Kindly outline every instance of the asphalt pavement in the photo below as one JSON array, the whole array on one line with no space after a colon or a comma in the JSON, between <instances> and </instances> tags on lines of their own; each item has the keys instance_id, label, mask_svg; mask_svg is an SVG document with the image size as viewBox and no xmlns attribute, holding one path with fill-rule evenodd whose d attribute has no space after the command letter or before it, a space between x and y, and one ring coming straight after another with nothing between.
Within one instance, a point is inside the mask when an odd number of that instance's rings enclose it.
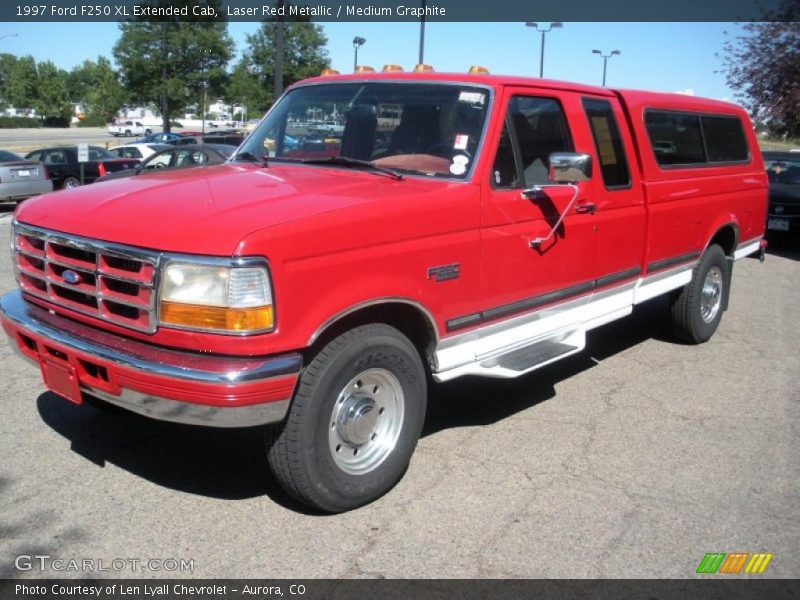
<instances>
[{"instance_id":1,"label":"asphalt pavement","mask_svg":"<svg viewBox=\"0 0 800 600\"><path fill-rule=\"evenodd\" d=\"M406 476L392 492L367 507L334 517L311 514L284 495L266 470L261 430L215 430L161 423L127 413L73 405L46 391L37 370L14 355L5 336L0 343L0 407L0 577L88 576L301 577L539 577L690 578L707 552L769 552L775 554L762 578L800 576L800 463L798 451L800 347L798 299L800 292L800 245L795 241L772 250L764 264L749 258L736 264L731 304L714 339L702 346L674 344L665 328L663 300L638 307L633 316L590 333L587 351L514 381L459 380L433 388L424 434ZM174 559L191 571L135 567L88 573L15 568L16 557L37 555L95 561ZM14 288L8 251L0 251L0 293ZM10 208L0 209L0 248L9 248Z\"/></svg>"}]
</instances>

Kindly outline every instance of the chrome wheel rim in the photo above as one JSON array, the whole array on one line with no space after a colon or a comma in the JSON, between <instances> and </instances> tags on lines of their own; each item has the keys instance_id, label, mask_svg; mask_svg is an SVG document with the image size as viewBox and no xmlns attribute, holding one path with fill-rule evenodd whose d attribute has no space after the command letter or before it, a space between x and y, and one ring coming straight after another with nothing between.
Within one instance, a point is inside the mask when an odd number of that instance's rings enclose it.
<instances>
[{"instance_id":1,"label":"chrome wheel rim","mask_svg":"<svg viewBox=\"0 0 800 600\"><path fill-rule=\"evenodd\" d=\"M378 467L395 448L402 428L404 417L404 396L402 386L395 375L383 368L374 368L363 371L349 381L339 394L333 408L329 422L329 446L332 458L338 467L349 474L357 475L367 473Z\"/></svg>"},{"instance_id":2,"label":"chrome wheel rim","mask_svg":"<svg viewBox=\"0 0 800 600\"><path fill-rule=\"evenodd\" d=\"M709 323L713 321L719 312L721 304L723 283L722 270L717 266L712 266L706 275L703 285L701 295L701 316L705 323Z\"/></svg>"}]
</instances>

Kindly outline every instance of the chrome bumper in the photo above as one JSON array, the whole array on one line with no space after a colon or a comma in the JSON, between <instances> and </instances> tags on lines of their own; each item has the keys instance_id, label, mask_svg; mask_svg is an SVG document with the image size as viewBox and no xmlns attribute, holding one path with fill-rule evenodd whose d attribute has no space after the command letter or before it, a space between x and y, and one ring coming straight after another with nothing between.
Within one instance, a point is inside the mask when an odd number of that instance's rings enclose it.
<instances>
[{"instance_id":1,"label":"chrome bumper","mask_svg":"<svg viewBox=\"0 0 800 600\"><path fill-rule=\"evenodd\" d=\"M224 395L229 391L232 397L239 385L270 387L270 381L283 380L298 375L302 366L302 356L296 352L272 357L224 357L203 355L157 347L102 331L54 314L23 299L21 292L13 291L0 297L0 321L32 339L43 339L62 349L95 359L101 364L126 373L132 373L144 380L151 377L158 381L168 380L178 386L204 385ZM291 398L291 391L284 397L266 402L227 406L197 403L167 398L122 387L118 395L81 382L81 389L87 394L137 413L160 420L216 427L246 427L281 421L287 412ZM17 340L11 339L11 346L23 357L37 365L36 359L22 351Z\"/></svg>"}]
</instances>

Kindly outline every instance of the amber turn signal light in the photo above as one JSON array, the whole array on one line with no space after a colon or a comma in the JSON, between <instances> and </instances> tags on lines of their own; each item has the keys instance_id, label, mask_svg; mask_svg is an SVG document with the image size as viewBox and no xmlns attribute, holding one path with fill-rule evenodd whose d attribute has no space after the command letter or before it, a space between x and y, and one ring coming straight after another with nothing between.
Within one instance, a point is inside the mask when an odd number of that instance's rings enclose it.
<instances>
[{"instance_id":1,"label":"amber turn signal light","mask_svg":"<svg viewBox=\"0 0 800 600\"><path fill-rule=\"evenodd\" d=\"M196 305L166 301L161 301L161 324L186 327L233 332L259 331L271 329L274 324L273 306L267 306L248 308L231 308Z\"/></svg>"}]
</instances>

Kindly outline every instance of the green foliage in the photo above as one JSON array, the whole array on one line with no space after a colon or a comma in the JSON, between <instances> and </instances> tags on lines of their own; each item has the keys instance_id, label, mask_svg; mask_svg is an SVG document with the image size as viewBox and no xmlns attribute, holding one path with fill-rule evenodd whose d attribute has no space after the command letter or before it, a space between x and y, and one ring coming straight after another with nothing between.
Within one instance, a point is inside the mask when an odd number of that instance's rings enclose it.
<instances>
[{"instance_id":1,"label":"green foliage","mask_svg":"<svg viewBox=\"0 0 800 600\"><path fill-rule=\"evenodd\" d=\"M232 105L238 105L243 104L248 114L259 115L264 114L271 103L272 95L260 82L259 74L250 70L243 60L234 69L230 75L225 91L224 97L226 101ZM248 118L245 114L244 119L239 118L238 120L244 120Z\"/></svg>"},{"instance_id":2,"label":"green foliage","mask_svg":"<svg viewBox=\"0 0 800 600\"><path fill-rule=\"evenodd\" d=\"M88 115L77 123L77 127L104 127L109 121L100 116L96 115Z\"/></svg>"},{"instance_id":3,"label":"green foliage","mask_svg":"<svg viewBox=\"0 0 800 600\"><path fill-rule=\"evenodd\" d=\"M37 84L38 76L36 63L33 57L29 55L20 57L9 54L1 54L0 59L0 98L16 108L33 108L37 95Z\"/></svg>"},{"instance_id":4,"label":"green foliage","mask_svg":"<svg viewBox=\"0 0 800 600\"><path fill-rule=\"evenodd\" d=\"M51 61L44 61L37 65L36 95L33 105L39 115L45 118L52 117L59 119L70 119L72 112L72 107L67 89L67 75L65 71L57 68Z\"/></svg>"},{"instance_id":5,"label":"green foliage","mask_svg":"<svg viewBox=\"0 0 800 600\"><path fill-rule=\"evenodd\" d=\"M21 128L40 128L42 125L42 121L36 118L22 117L0 117L0 129Z\"/></svg>"},{"instance_id":6,"label":"green foliage","mask_svg":"<svg viewBox=\"0 0 800 600\"><path fill-rule=\"evenodd\" d=\"M208 86L209 98L222 93L226 78L226 69L234 44L227 32L227 24L223 22L177 21L163 20L159 22L143 21L120 22L121 37L112 50L121 72L123 83L127 90L130 101L142 104L150 104L160 107L164 118L164 131L170 130L168 117L178 115L192 96L202 92L204 85ZM184 0L168 3L176 7L195 4ZM217 7L219 13L223 12L216 2L210 1L208 5ZM152 4L156 6L168 5L160 1Z\"/></svg>"},{"instance_id":7,"label":"green foliage","mask_svg":"<svg viewBox=\"0 0 800 600\"><path fill-rule=\"evenodd\" d=\"M319 75L321 70L330 66L330 60L325 47L327 40L322 27L308 22L285 22L265 21L256 33L247 35L247 46L242 61L236 69L241 69L239 76L243 78L245 73L256 79L256 85L261 91L262 96L258 98L257 105L260 110L264 109L273 101L276 34L278 27L284 27L284 43L283 84L284 88L299 80ZM228 99L233 101L232 95L228 94Z\"/></svg>"},{"instance_id":8,"label":"green foliage","mask_svg":"<svg viewBox=\"0 0 800 600\"><path fill-rule=\"evenodd\" d=\"M81 103L84 107L88 117L92 117L94 122L100 122L104 124L112 120L124 103L125 93L109 60L101 55L96 62L88 60L77 66L68 74L67 81L70 97L73 101Z\"/></svg>"},{"instance_id":9,"label":"green foliage","mask_svg":"<svg viewBox=\"0 0 800 600\"><path fill-rule=\"evenodd\" d=\"M770 132L781 136L800 137L800 9L790 0L785 0L778 13L765 15L764 22L748 23L743 26L745 34L737 36L725 44L723 61L727 82L736 92L737 97L745 104L755 119L766 121Z\"/></svg>"}]
</instances>

